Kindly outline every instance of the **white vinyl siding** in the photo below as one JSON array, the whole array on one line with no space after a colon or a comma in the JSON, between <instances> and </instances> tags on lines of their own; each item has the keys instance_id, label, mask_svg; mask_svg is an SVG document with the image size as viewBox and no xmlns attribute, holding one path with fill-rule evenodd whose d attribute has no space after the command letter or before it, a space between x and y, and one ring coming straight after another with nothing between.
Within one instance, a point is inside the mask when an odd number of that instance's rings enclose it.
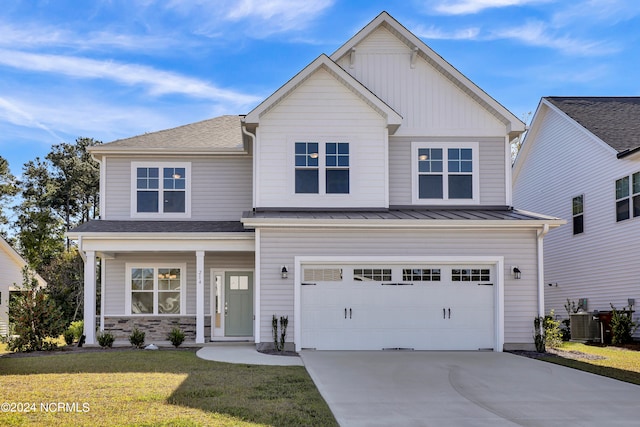
<instances>
[{"instance_id":1,"label":"white vinyl siding","mask_svg":"<svg viewBox=\"0 0 640 427\"><path fill-rule=\"evenodd\" d=\"M0 248L0 270L1 274L0 281L0 291L1 295L0 310L0 336L6 335L8 332L8 325L9 293L11 289L22 287L23 279L22 270L9 255Z\"/></svg>"},{"instance_id":2,"label":"white vinyl siding","mask_svg":"<svg viewBox=\"0 0 640 427\"><path fill-rule=\"evenodd\" d=\"M250 156L216 157L203 157L194 158L175 158L176 162L190 162L191 168L191 220L230 221L237 221L241 216L242 212L251 209L252 201L252 161ZM101 213L101 218L109 220L125 220L132 219L131 210L131 167L132 158L109 157L107 161L105 190L106 194L105 211ZM135 162L151 163L158 160L151 158L135 158ZM163 217L158 219L172 219Z\"/></svg>"},{"instance_id":3,"label":"white vinyl siding","mask_svg":"<svg viewBox=\"0 0 640 427\"><path fill-rule=\"evenodd\" d=\"M637 243L640 239L640 222L638 218L616 222L615 180L640 170L640 162L637 157L618 159L615 151L558 113L545 107L537 113L540 128L525 141L525 145L531 143L514 185L514 207L572 220L572 198L579 194L584 194L586 206L584 221L584 233L575 237L570 223L552 231L546 236L544 242L545 284L554 284L545 288L545 308L548 313L552 308L557 315L566 316L565 305L567 298L577 303L579 298L588 298L588 310L610 310L610 302L619 308L626 306L628 297L640 302L640 289L637 266L638 258Z\"/></svg>"},{"instance_id":4,"label":"white vinyl siding","mask_svg":"<svg viewBox=\"0 0 640 427\"><path fill-rule=\"evenodd\" d=\"M260 242L261 260L261 313L260 324L262 341L271 334L271 315L289 315L290 341L293 336L293 331L297 326L293 318L294 296L292 291L294 272L290 270L288 279L280 278L280 266L294 265L294 256L332 256L336 257L361 256L452 256L504 256L505 299L504 310L505 344L532 344L531 323L537 312L537 285L536 240L534 231L420 231L414 230L376 231L375 237L368 231L344 230L276 230L262 229ZM522 279L515 281L507 270L510 265L518 265L523 273Z\"/></svg>"},{"instance_id":5,"label":"white vinyl siding","mask_svg":"<svg viewBox=\"0 0 640 427\"><path fill-rule=\"evenodd\" d=\"M387 156L385 119L357 95L348 89L328 71L321 69L314 73L291 93L261 117L258 130L256 182L258 187L256 204L258 208L283 207L332 208L387 207ZM294 142L319 142L324 151L326 142L349 142L349 194L295 194L295 161ZM324 176L320 176L320 181L325 180ZM324 166L324 159L319 159Z\"/></svg>"},{"instance_id":6,"label":"white vinyl siding","mask_svg":"<svg viewBox=\"0 0 640 427\"><path fill-rule=\"evenodd\" d=\"M489 206L506 206L505 150L505 138L480 138L476 139L462 138L458 141L467 142L478 141L478 150L479 204ZM412 138L401 138L391 137L389 145L389 171L390 205L403 206L412 205L412 181L413 177L411 171L411 148ZM450 143L457 140L454 138L445 138L445 142ZM424 138L430 143L438 140L433 138Z\"/></svg>"},{"instance_id":7,"label":"white vinyl siding","mask_svg":"<svg viewBox=\"0 0 640 427\"><path fill-rule=\"evenodd\" d=\"M505 125L476 101L446 78L443 74L421 57L417 57L413 68L411 68L411 48L400 40L385 28L378 28L355 47L355 60L351 68L349 54L339 61L339 65L361 82L403 117L403 122L395 136L411 135L462 136L503 136L507 133Z\"/></svg>"}]
</instances>

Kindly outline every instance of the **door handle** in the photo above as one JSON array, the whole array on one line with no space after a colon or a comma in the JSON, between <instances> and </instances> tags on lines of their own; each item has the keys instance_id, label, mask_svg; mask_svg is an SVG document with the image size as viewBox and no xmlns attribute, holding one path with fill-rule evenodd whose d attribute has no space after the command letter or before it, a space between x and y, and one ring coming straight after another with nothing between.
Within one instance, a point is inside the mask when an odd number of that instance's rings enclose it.
<instances>
[{"instance_id":1,"label":"door handle","mask_svg":"<svg viewBox=\"0 0 640 427\"><path fill-rule=\"evenodd\" d=\"M448 312L448 317L450 320L451 316L451 310L449 307Z\"/></svg>"},{"instance_id":2,"label":"door handle","mask_svg":"<svg viewBox=\"0 0 640 427\"><path fill-rule=\"evenodd\" d=\"M349 308L349 317L351 320L352 316L352 310L353 309Z\"/></svg>"},{"instance_id":3,"label":"door handle","mask_svg":"<svg viewBox=\"0 0 640 427\"><path fill-rule=\"evenodd\" d=\"M229 303L225 302L224 311L225 317L228 313L228 304Z\"/></svg>"}]
</instances>

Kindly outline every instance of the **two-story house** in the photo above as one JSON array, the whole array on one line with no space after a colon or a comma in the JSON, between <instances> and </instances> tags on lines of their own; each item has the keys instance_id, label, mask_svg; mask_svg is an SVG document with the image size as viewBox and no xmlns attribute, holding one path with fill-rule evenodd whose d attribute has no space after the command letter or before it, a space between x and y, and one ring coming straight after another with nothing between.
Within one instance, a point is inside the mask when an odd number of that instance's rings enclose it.
<instances>
[{"instance_id":1,"label":"two-story house","mask_svg":"<svg viewBox=\"0 0 640 427\"><path fill-rule=\"evenodd\" d=\"M229 339L252 339L259 348L272 345L272 316L288 316L287 343L295 349L495 349L533 347L532 320L543 311L542 238L562 220L512 208L510 142L525 130L524 124L384 11L330 56L321 55L245 116L227 116L93 147L92 154L101 163L101 220L89 222L70 232L86 257L85 284L85 324L88 344L95 342L95 307L96 256L102 261L100 327L124 338L134 325L160 341L173 325L180 325L196 343Z\"/></svg>"},{"instance_id":2,"label":"two-story house","mask_svg":"<svg viewBox=\"0 0 640 427\"><path fill-rule=\"evenodd\" d=\"M619 309L640 301L640 287L637 276L637 264L640 253L640 162L640 97L546 97L541 100L514 167L514 199L518 206L528 209L538 209L569 220L571 225L553 231L545 240L545 280L547 287L545 298L547 311L554 308L556 315L566 317L564 306L569 300L589 311L609 311L612 304Z\"/></svg>"}]
</instances>

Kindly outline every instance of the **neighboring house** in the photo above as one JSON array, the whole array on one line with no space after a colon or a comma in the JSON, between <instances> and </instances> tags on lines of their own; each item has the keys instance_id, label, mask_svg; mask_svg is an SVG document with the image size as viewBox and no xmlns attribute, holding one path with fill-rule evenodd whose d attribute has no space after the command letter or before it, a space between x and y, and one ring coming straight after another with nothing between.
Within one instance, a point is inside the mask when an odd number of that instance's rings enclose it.
<instances>
[{"instance_id":1,"label":"neighboring house","mask_svg":"<svg viewBox=\"0 0 640 427\"><path fill-rule=\"evenodd\" d=\"M0 336L6 336L9 332L9 307L10 293L18 291L21 289L23 282L23 269L27 264L24 260L4 239L0 237ZM36 273L35 278L40 286L46 286L46 282Z\"/></svg>"},{"instance_id":2,"label":"neighboring house","mask_svg":"<svg viewBox=\"0 0 640 427\"><path fill-rule=\"evenodd\" d=\"M570 225L551 232L545 240L544 251L546 292L545 301L547 311L553 309L558 316L567 317L564 307L568 299L578 305L581 299L584 311L611 310L610 303L620 309L634 301L640 303L640 282L638 278L638 262L640 251L640 97L544 97L541 101L514 166L514 202L524 209L540 210L552 215L568 219Z\"/></svg>"},{"instance_id":3,"label":"neighboring house","mask_svg":"<svg viewBox=\"0 0 640 427\"><path fill-rule=\"evenodd\" d=\"M148 341L165 339L167 330L178 324L196 344L212 340L253 340L259 348L272 346L272 316L288 316L287 343L294 349L495 349L533 347L533 319L542 311L542 239L549 229L562 224L562 220L512 209L510 142L525 130L524 124L391 17L383 12L330 56L321 55L245 116L226 116L90 148L101 167L101 220L91 221L69 232L85 255L85 324L88 343L95 343L96 256L102 260L100 327L125 340L134 325L147 332Z\"/></svg>"}]
</instances>

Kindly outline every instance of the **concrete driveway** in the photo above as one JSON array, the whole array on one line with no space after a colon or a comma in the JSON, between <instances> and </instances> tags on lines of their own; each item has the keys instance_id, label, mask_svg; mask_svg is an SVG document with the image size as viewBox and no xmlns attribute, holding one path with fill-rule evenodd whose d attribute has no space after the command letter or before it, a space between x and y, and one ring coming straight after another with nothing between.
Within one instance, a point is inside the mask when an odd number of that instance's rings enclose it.
<instances>
[{"instance_id":1,"label":"concrete driveway","mask_svg":"<svg viewBox=\"0 0 640 427\"><path fill-rule=\"evenodd\" d=\"M307 369L341 426L565 426L623 426L640 425L640 386L634 385L507 353L479 352L368 351L302 351L301 356Z\"/></svg>"}]
</instances>

